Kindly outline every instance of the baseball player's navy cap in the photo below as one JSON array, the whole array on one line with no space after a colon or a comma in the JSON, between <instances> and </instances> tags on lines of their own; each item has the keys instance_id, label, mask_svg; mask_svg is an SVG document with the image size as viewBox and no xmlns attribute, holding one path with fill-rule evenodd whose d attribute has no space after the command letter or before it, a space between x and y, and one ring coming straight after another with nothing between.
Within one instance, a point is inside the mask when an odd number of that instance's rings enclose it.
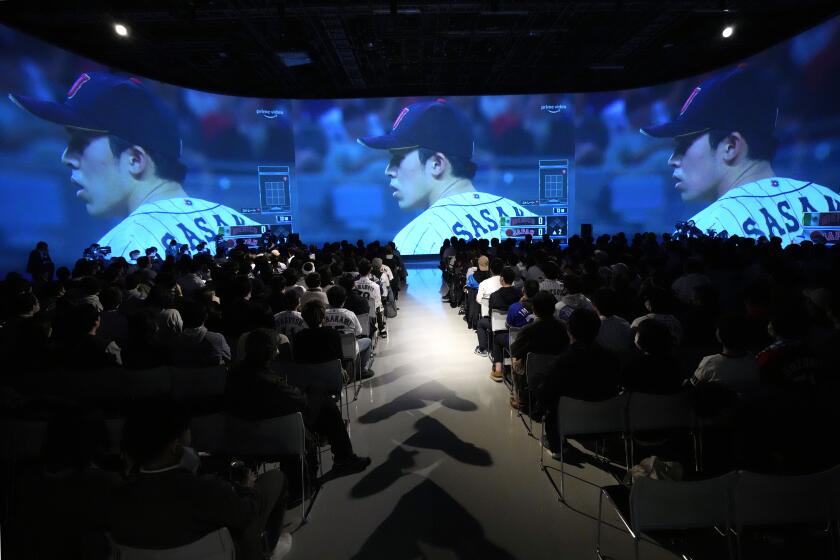
<instances>
[{"instance_id":1,"label":"baseball player's navy cap","mask_svg":"<svg viewBox=\"0 0 840 560\"><path fill-rule=\"evenodd\" d=\"M471 122L464 113L443 99L432 101L417 102L403 108L393 123L391 131L381 136L359 138L358 142L368 148L394 150L424 148L449 155L471 160L474 152L474 142Z\"/></svg>"},{"instance_id":2,"label":"baseball player's navy cap","mask_svg":"<svg viewBox=\"0 0 840 560\"><path fill-rule=\"evenodd\" d=\"M182 145L175 114L154 94L144 86L138 78L121 76L103 72L88 72L80 75L69 90L63 102L48 101L17 94L9 94L9 98L16 104L37 117L67 127L95 133L111 134L176 162L180 158Z\"/></svg>"},{"instance_id":3,"label":"baseball player's navy cap","mask_svg":"<svg viewBox=\"0 0 840 560\"><path fill-rule=\"evenodd\" d=\"M775 129L778 111L772 89L766 86L760 78L744 64L713 77L694 88L683 105L677 118L671 122L660 125L642 128L641 133L654 137L670 138L698 134L712 129L749 132L771 135Z\"/></svg>"}]
</instances>

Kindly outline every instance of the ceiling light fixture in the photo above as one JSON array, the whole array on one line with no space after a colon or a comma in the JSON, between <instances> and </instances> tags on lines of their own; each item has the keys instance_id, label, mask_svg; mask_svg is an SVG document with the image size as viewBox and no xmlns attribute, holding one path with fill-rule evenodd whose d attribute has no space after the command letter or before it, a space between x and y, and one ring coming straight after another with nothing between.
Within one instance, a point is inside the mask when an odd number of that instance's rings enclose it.
<instances>
[{"instance_id":1,"label":"ceiling light fixture","mask_svg":"<svg viewBox=\"0 0 840 560\"><path fill-rule=\"evenodd\" d=\"M730 38L733 35L734 31L734 27L732 26L726 26L722 31L722 37L726 38Z\"/></svg>"},{"instance_id":2,"label":"ceiling light fixture","mask_svg":"<svg viewBox=\"0 0 840 560\"><path fill-rule=\"evenodd\" d=\"M121 37L127 37L129 33L128 29L125 25L118 23L114 25L114 29L115 33Z\"/></svg>"}]
</instances>

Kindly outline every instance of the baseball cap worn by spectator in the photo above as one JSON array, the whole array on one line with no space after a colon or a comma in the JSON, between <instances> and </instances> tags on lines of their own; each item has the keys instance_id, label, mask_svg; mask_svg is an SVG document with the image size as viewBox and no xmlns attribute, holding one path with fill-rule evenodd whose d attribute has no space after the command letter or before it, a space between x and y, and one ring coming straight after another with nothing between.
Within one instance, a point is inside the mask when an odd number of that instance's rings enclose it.
<instances>
[{"instance_id":1,"label":"baseball cap worn by spectator","mask_svg":"<svg viewBox=\"0 0 840 560\"><path fill-rule=\"evenodd\" d=\"M390 131L384 135L359 138L358 142L362 145L373 149L394 150L408 150L418 148L423 148L471 161L474 154L474 142L471 123L464 113L443 99L433 101L417 102L403 108L395 120Z\"/></svg>"},{"instance_id":2,"label":"baseball cap worn by spectator","mask_svg":"<svg viewBox=\"0 0 840 560\"><path fill-rule=\"evenodd\" d=\"M121 76L105 72L88 72L80 75L71 87L62 103L16 94L8 94L11 101L36 117L73 129L94 133L109 134L142 147L153 154L167 159L178 165L181 156L182 142L177 126L176 116L156 95L146 88L138 78Z\"/></svg>"},{"instance_id":3,"label":"baseball cap worn by spectator","mask_svg":"<svg viewBox=\"0 0 840 560\"><path fill-rule=\"evenodd\" d=\"M720 130L758 133L763 136L771 136L775 130L778 113L777 105L771 88L762 87L762 81L754 71L742 64L724 73L714 76L693 89L683 105L677 118L671 122L639 129L645 135L660 138L673 138L703 133L712 130Z\"/></svg>"}]
</instances>

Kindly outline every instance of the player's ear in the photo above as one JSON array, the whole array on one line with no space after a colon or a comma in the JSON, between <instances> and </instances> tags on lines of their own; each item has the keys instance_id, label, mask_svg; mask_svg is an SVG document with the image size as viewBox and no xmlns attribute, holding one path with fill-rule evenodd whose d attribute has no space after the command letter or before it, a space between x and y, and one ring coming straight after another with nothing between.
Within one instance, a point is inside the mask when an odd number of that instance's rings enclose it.
<instances>
[{"instance_id":1,"label":"player's ear","mask_svg":"<svg viewBox=\"0 0 840 560\"><path fill-rule=\"evenodd\" d=\"M747 145L745 140L741 133L737 132L732 132L723 139L719 145L719 149L725 163L730 164L746 156L747 150Z\"/></svg>"},{"instance_id":2,"label":"player's ear","mask_svg":"<svg viewBox=\"0 0 840 560\"><path fill-rule=\"evenodd\" d=\"M129 171L133 175L138 177L144 174L150 167L152 165L150 156L142 147L135 145L127 149L123 153L123 160Z\"/></svg>"},{"instance_id":3,"label":"player's ear","mask_svg":"<svg viewBox=\"0 0 840 560\"><path fill-rule=\"evenodd\" d=\"M440 178L444 173L449 162L444 154L440 152L435 152L427 161L426 166L430 173L436 178Z\"/></svg>"}]
</instances>

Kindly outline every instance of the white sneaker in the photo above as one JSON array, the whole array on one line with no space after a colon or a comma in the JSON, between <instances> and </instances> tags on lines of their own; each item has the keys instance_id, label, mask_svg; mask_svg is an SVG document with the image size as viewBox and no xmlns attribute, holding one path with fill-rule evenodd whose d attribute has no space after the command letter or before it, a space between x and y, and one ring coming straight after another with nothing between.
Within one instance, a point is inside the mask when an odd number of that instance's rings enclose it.
<instances>
[{"instance_id":1,"label":"white sneaker","mask_svg":"<svg viewBox=\"0 0 840 560\"><path fill-rule=\"evenodd\" d=\"M280 560L286 557L292 548L292 535L289 533L283 533L279 538L270 558L273 560Z\"/></svg>"}]
</instances>

